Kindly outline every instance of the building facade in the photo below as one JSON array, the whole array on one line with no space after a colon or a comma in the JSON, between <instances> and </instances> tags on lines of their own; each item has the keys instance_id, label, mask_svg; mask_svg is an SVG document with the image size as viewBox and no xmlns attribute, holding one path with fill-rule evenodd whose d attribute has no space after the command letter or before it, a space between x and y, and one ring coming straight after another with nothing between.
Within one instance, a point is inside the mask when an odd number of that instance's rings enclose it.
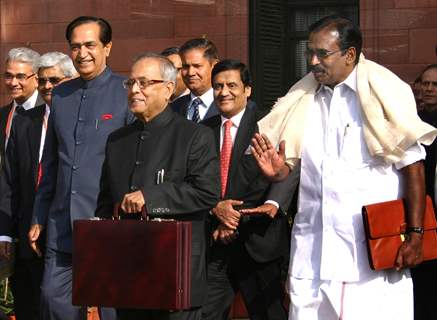
<instances>
[{"instance_id":1,"label":"building facade","mask_svg":"<svg viewBox=\"0 0 437 320\"><path fill-rule=\"evenodd\" d=\"M324 15L336 12L346 15L360 24L364 35L364 55L388 67L407 82L412 82L425 65L436 62L437 0L232 0L37 0L0 0L0 66L4 66L5 55L11 47L28 46L42 53L55 50L69 52L64 34L67 23L79 15L94 15L106 18L113 25L113 49L108 63L117 72L127 74L133 57L142 51L159 51L169 46L181 45L186 39L205 36L217 43L221 58L237 58L249 64L255 80L254 97L261 106L268 107L306 72L306 64L302 54L306 44L306 26ZM0 98L3 105L7 99L1 86Z\"/></svg>"}]
</instances>

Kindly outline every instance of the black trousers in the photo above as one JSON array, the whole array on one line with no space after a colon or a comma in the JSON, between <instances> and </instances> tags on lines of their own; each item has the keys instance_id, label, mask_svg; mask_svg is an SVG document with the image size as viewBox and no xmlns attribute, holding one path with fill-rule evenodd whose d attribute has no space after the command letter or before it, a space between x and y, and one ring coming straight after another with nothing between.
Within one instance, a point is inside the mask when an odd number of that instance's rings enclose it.
<instances>
[{"instance_id":1,"label":"black trousers","mask_svg":"<svg viewBox=\"0 0 437 320\"><path fill-rule=\"evenodd\" d=\"M123 309L117 309L117 319L120 320L201 320L201 312L200 308L195 308L188 310L171 312L164 310L145 310ZM154 294L149 292L144 294Z\"/></svg>"},{"instance_id":2,"label":"black trousers","mask_svg":"<svg viewBox=\"0 0 437 320\"><path fill-rule=\"evenodd\" d=\"M26 259L19 257L19 252L16 252L14 266L14 273L11 279L11 288L14 298L14 307L15 315L17 320L37 320L41 318L39 316L40 312L40 301L41 291L40 287L42 279L43 273L44 262L43 258L34 257Z\"/></svg>"},{"instance_id":3,"label":"black trousers","mask_svg":"<svg viewBox=\"0 0 437 320\"><path fill-rule=\"evenodd\" d=\"M432 260L434 261L425 262L411 270L414 289L414 320L422 320L437 319L437 307L436 309L437 295L436 289L437 287L437 260Z\"/></svg>"},{"instance_id":4,"label":"black trousers","mask_svg":"<svg viewBox=\"0 0 437 320\"><path fill-rule=\"evenodd\" d=\"M229 319L229 314L232 303L236 293L240 290L251 320L286 320L288 316L283 304L284 292L281 280L281 276L282 258L266 263L261 263L257 262L250 257L242 243L238 242L228 245L214 244L210 256L207 269L208 291L207 302L202 309L202 320L225 320Z\"/></svg>"}]
</instances>

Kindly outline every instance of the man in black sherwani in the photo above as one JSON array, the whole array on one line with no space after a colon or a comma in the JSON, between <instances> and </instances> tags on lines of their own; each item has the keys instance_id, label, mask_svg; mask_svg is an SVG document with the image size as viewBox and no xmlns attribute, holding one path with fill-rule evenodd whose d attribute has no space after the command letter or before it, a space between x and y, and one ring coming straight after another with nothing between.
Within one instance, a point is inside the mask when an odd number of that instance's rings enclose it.
<instances>
[{"instance_id":1,"label":"man in black sherwani","mask_svg":"<svg viewBox=\"0 0 437 320\"><path fill-rule=\"evenodd\" d=\"M123 83L128 90L128 101L130 109L137 119L134 123L112 133L108 139L101 181L101 188L96 215L107 218L111 216L115 202L120 204L121 210L128 214L141 211L143 205L149 216L192 221L192 272L191 299L192 309L180 312L144 310L117 310L119 319L201 319L200 307L204 302L206 294L205 253L205 222L208 211L218 202L220 192L219 165L214 143L213 133L210 129L187 120L176 114L167 106L174 89L177 71L167 58L153 53L147 53L138 57L133 64L129 78ZM145 298L154 292L144 292Z\"/></svg>"}]
</instances>

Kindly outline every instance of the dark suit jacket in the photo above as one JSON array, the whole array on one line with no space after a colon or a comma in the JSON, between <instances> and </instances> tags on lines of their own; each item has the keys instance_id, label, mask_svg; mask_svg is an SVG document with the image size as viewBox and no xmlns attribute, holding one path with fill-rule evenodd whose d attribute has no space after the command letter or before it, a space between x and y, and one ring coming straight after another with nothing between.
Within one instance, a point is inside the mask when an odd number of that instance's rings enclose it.
<instances>
[{"instance_id":1,"label":"dark suit jacket","mask_svg":"<svg viewBox=\"0 0 437 320\"><path fill-rule=\"evenodd\" d=\"M8 116L12 108L13 104L14 103L9 103L9 104L1 108L0 109L0 165L4 162L5 150L5 130L7 122Z\"/></svg>"},{"instance_id":2,"label":"dark suit jacket","mask_svg":"<svg viewBox=\"0 0 437 320\"><path fill-rule=\"evenodd\" d=\"M12 236L12 218L10 212L10 201L6 199L4 201L1 196L4 192L7 187L5 179L0 179L0 235ZM7 122L8 116L10 112L13 105L14 104L10 103L0 109L0 169L4 168L5 158L5 130ZM1 177L5 174L0 173Z\"/></svg>"},{"instance_id":3,"label":"dark suit jacket","mask_svg":"<svg viewBox=\"0 0 437 320\"><path fill-rule=\"evenodd\" d=\"M14 118L5 161L0 178L0 183L2 187L0 210L11 218L11 224L9 224L9 230L1 229L4 233L13 237L18 237L21 257L29 258L35 255L28 245L27 234L29 230L31 219L38 175L39 152L43 121L46 105L42 104L21 114L17 114Z\"/></svg>"},{"instance_id":4,"label":"dark suit jacket","mask_svg":"<svg viewBox=\"0 0 437 320\"><path fill-rule=\"evenodd\" d=\"M244 242L245 248L253 259L259 262L267 262L277 258L285 252L288 245L287 234L287 224L285 214L297 183L297 178L293 174L282 182L271 185L262 175L252 154L248 153L252 137L257 131L257 121L254 108L247 107L240 123L233 146L230 167L228 175L228 186L224 198L244 201L244 207L255 207L263 204L265 200L273 200L279 203L281 209L273 220L266 216L242 217L239 228L239 240ZM215 136L217 152L220 152L220 134L221 116L214 116L203 123L212 128Z\"/></svg>"},{"instance_id":5,"label":"dark suit jacket","mask_svg":"<svg viewBox=\"0 0 437 320\"><path fill-rule=\"evenodd\" d=\"M107 218L111 217L114 204L121 201L124 195L135 190L141 190L145 198L148 215L175 219L192 221L192 289L191 302L193 306L200 306L205 298L206 288L205 255L205 222L208 211L217 203L220 193L219 168L217 156L215 149L211 147L214 143L212 132L206 127L196 124L177 115L168 107L150 122L145 124L138 120L126 127L116 131L109 136L106 148L106 155L101 178L101 190L99 195L96 216ZM156 184L157 172L164 168L164 183Z\"/></svg>"},{"instance_id":6,"label":"dark suit jacket","mask_svg":"<svg viewBox=\"0 0 437 320\"><path fill-rule=\"evenodd\" d=\"M426 189L426 193L430 195L434 202L435 189L434 191L435 177L435 170L437 162L437 140L434 140L432 144L428 146L424 145L426 152L426 157L424 162L425 176ZM430 124L435 127L437 126L437 110L427 111L428 110L423 110L417 113L422 120ZM436 206L436 203L433 204Z\"/></svg>"},{"instance_id":7,"label":"dark suit jacket","mask_svg":"<svg viewBox=\"0 0 437 320\"><path fill-rule=\"evenodd\" d=\"M185 118L187 117L188 108L191 100L191 96L192 95L188 94L177 99L171 103L170 102L170 107L171 107L173 111L181 115ZM210 106L201 122L202 122L218 114L220 114L219 113L216 105L214 101Z\"/></svg>"},{"instance_id":8,"label":"dark suit jacket","mask_svg":"<svg viewBox=\"0 0 437 320\"><path fill-rule=\"evenodd\" d=\"M72 252L72 222L77 219L85 219L93 217L96 208L99 189L100 174L104 158L104 151L107 138L111 132L129 123L132 116L127 105L127 93L121 84L124 78L113 73L107 66L101 75L89 81L78 78L59 84L53 91L52 103L42 161L42 178L36 195L32 222L45 225L47 232L47 247L59 251L68 253Z\"/></svg>"},{"instance_id":9,"label":"dark suit jacket","mask_svg":"<svg viewBox=\"0 0 437 320\"><path fill-rule=\"evenodd\" d=\"M10 103L0 108L0 148L1 146L0 152L0 156L1 156L0 160L3 159L5 151L5 130L7 122L8 117L13 105L13 102ZM35 106L37 106L41 105L45 103L41 96L39 94L36 101Z\"/></svg>"}]
</instances>

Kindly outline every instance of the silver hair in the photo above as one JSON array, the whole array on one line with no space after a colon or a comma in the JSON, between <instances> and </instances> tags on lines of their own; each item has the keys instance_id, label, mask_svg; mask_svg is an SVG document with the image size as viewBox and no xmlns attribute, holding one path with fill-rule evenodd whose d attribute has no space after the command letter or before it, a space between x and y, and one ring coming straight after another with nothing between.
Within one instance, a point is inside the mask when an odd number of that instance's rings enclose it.
<instances>
[{"instance_id":1,"label":"silver hair","mask_svg":"<svg viewBox=\"0 0 437 320\"><path fill-rule=\"evenodd\" d=\"M11 61L15 61L25 63L31 65L32 69L32 70L35 74L38 70L38 63L40 56L40 54L33 50L29 48L24 47L20 47L18 48L14 48L9 51L7 55L6 62L7 63Z\"/></svg>"},{"instance_id":2,"label":"silver hair","mask_svg":"<svg viewBox=\"0 0 437 320\"><path fill-rule=\"evenodd\" d=\"M75 76L77 72L74 66L70 57L63 53L59 52L49 52L42 55L39 60L38 68L48 68L58 66L65 77L71 77Z\"/></svg>"},{"instance_id":3,"label":"silver hair","mask_svg":"<svg viewBox=\"0 0 437 320\"><path fill-rule=\"evenodd\" d=\"M141 60L149 58L158 60L160 65L160 69L161 77L166 81L173 82L175 85L178 71L174 66L172 62L166 57L160 54L152 52L145 52L135 57L133 63L135 63Z\"/></svg>"}]
</instances>

